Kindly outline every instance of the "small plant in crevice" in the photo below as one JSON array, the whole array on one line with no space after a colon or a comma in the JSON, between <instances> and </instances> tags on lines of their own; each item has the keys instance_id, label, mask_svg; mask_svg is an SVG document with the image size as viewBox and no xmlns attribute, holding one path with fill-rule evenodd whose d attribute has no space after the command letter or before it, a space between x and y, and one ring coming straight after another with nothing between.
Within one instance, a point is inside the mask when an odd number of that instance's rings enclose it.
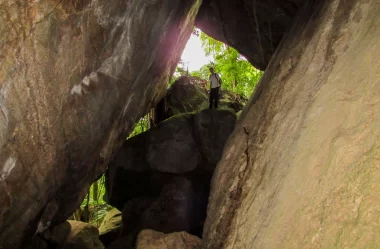
<instances>
[{"instance_id":1,"label":"small plant in crevice","mask_svg":"<svg viewBox=\"0 0 380 249\"><path fill-rule=\"evenodd\" d=\"M151 125L151 117L152 115L150 111L146 116L142 117L139 121L135 126L133 131L130 134L128 138L130 138L140 134L150 129Z\"/></svg>"},{"instance_id":2,"label":"small plant in crevice","mask_svg":"<svg viewBox=\"0 0 380 249\"><path fill-rule=\"evenodd\" d=\"M89 223L96 227L100 226L105 216L113 207L107 204L103 199L105 192L105 175L102 176L90 186L88 193L82 202L79 209L75 211L71 218L71 219L75 220Z\"/></svg>"},{"instance_id":3,"label":"small plant in crevice","mask_svg":"<svg viewBox=\"0 0 380 249\"><path fill-rule=\"evenodd\" d=\"M100 226L105 216L113 207L107 204L103 199L105 192L105 176L104 173L101 177L90 186L88 193L82 202L80 206L73 214L69 219L90 223L96 227ZM128 138L130 138L144 132L150 128L150 119L151 115L149 112L146 116L142 117L139 121L135 126L134 129Z\"/></svg>"}]
</instances>

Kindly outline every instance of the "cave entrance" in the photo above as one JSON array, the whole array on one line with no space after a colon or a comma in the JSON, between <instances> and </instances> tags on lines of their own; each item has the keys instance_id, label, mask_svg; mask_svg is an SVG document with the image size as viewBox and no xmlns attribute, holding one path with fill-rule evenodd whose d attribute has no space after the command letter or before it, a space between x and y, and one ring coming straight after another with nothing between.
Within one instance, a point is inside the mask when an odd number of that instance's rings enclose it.
<instances>
[{"instance_id":1,"label":"cave entrance","mask_svg":"<svg viewBox=\"0 0 380 249\"><path fill-rule=\"evenodd\" d=\"M240 54L237 50L209 36L201 30L195 27L194 30L183 52L180 60L178 64L171 83L173 83L175 79L181 76L188 76L197 77L203 81L207 81L210 74L209 69L211 67L215 68L215 70L221 77L223 81L223 89L232 93L240 95L245 98L249 98L263 74L263 71L261 71L252 66L245 57Z\"/></svg>"},{"instance_id":2,"label":"cave entrance","mask_svg":"<svg viewBox=\"0 0 380 249\"><path fill-rule=\"evenodd\" d=\"M111 164L105 175L92 185L87 196L73 218L88 222L100 228L101 239L106 246L122 238L134 241L138 232L144 229L151 229L166 233L182 231L201 237L205 218L212 176L217 163L221 157L224 145L233 130L236 119L264 72L255 68L236 50L212 38L195 27L168 86L168 91L162 101L137 123L134 130ZM220 108L216 111L208 110L209 98L208 100L210 67L213 67L222 79L222 90L220 94ZM102 222L107 212L106 223L120 219L115 225L115 233L104 232ZM119 210L111 210L114 206ZM103 195L107 195L104 202Z\"/></svg>"},{"instance_id":3,"label":"cave entrance","mask_svg":"<svg viewBox=\"0 0 380 249\"><path fill-rule=\"evenodd\" d=\"M175 70L169 82L166 95L148 115L148 117L142 118L137 126L141 131L141 123L147 124L146 120L150 120L147 128L151 127L175 115L193 112L199 112L210 107L215 108L223 108L232 109L239 116L241 112L262 76L264 72L257 69L242 55L235 49L209 36L198 28L194 28ZM217 74L218 81L221 80L222 85L215 99L219 99L211 104L208 99L211 94L209 79L211 66Z\"/></svg>"}]
</instances>

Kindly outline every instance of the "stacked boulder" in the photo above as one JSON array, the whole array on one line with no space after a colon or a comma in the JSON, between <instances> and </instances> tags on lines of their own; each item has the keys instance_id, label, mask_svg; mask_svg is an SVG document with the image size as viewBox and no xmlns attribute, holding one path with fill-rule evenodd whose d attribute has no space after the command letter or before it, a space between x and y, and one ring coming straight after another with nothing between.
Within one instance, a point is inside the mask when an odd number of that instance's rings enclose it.
<instances>
[{"instance_id":1,"label":"stacked boulder","mask_svg":"<svg viewBox=\"0 0 380 249\"><path fill-rule=\"evenodd\" d=\"M145 229L149 229L168 234L183 231L201 237L206 213L211 178L216 165L221 157L224 146L235 125L236 115L234 110L226 109L210 110L206 109L198 113L176 115L162 122L148 131L140 134L127 140L109 167L106 176L106 199L108 203L122 211L122 229L118 239L107 248L134 248L138 233Z\"/></svg>"},{"instance_id":2,"label":"stacked boulder","mask_svg":"<svg viewBox=\"0 0 380 249\"><path fill-rule=\"evenodd\" d=\"M208 82L197 77L189 76L180 76L169 88L165 97L163 98L155 109L156 119L157 123L174 115L192 112L198 112L204 109L207 109L209 105L209 97L207 87ZM224 90L222 86L220 96L219 107L233 109L236 114L241 111L247 102L246 98L230 91Z\"/></svg>"},{"instance_id":3,"label":"stacked boulder","mask_svg":"<svg viewBox=\"0 0 380 249\"><path fill-rule=\"evenodd\" d=\"M99 232L97 228L87 223L77 221L69 220L48 229L43 233L32 236L28 236L24 242L23 249L104 249L105 247L99 239Z\"/></svg>"}]
</instances>

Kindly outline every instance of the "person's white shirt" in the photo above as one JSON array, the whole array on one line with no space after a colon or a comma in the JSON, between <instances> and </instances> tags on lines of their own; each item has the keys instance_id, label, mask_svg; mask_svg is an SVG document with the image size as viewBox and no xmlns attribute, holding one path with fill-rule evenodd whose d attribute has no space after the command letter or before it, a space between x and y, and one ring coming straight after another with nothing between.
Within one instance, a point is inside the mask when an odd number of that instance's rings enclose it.
<instances>
[{"instance_id":1,"label":"person's white shirt","mask_svg":"<svg viewBox=\"0 0 380 249\"><path fill-rule=\"evenodd\" d=\"M220 76L216 73L214 73L210 75L209 78L211 84L210 88L215 88L220 87L220 82L219 84Z\"/></svg>"}]
</instances>

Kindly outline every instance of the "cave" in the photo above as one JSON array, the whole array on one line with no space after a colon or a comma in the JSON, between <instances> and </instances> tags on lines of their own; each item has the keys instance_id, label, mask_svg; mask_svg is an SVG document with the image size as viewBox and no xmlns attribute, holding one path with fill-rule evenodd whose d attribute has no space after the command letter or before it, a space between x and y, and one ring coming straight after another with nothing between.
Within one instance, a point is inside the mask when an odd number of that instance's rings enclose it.
<instances>
[{"instance_id":1,"label":"cave","mask_svg":"<svg viewBox=\"0 0 380 249\"><path fill-rule=\"evenodd\" d=\"M243 110L225 146L212 178L206 218L199 248L208 249L249 248L376 248L380 246L378 227L380 201L376 194L380 188L378 168L380 164L380 78L379 74L380 42L380 2L375 0L285 0L202 0L145 0L111 1L98 0L24 1L0 1L0 29L2 36L0 44L0 207L0 249L34 248L31 239L64 222L79 206L92 182L102 175L113 160L136 123L164 98L168 81L172 75L187 41L195 25L212 37L229 45L244 55L251 64L265 73Z\"/></svg>"}]
</instances>

